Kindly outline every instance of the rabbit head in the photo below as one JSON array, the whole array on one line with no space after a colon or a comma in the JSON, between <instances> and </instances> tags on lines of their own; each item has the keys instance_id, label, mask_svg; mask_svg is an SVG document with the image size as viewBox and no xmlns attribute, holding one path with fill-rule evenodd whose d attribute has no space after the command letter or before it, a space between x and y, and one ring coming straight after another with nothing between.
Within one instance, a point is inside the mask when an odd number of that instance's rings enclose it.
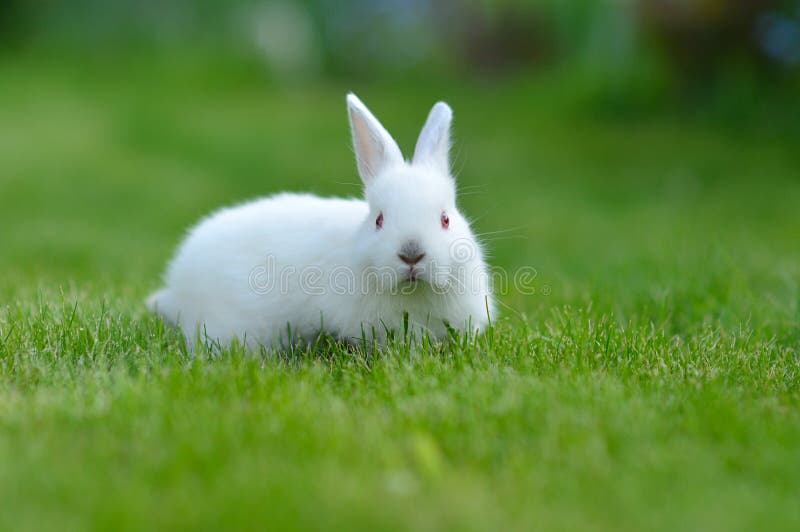
<instances>
[{"instance_id":1,"label":"rabbit head","mask_svg":"<svg viewBox=\"0 0 800 532\"><path fill-rule=\"evenodd\" d=\"M440 102L434 105L421 132L411 162L405 161L397 144L382 125L355 95L351 94L346 97L358 170L364 185L364 193L369 206L369 213L359 230L356 246L356 258L362 267L374 269L381 286L404 287L426 284L438 290L446 291L457 285L467 288L468 279L482 264L481 252L466 219L457 209L455 181L450 172L449 154L452 111L446 103Z\"/></svg>"}]
</instances>

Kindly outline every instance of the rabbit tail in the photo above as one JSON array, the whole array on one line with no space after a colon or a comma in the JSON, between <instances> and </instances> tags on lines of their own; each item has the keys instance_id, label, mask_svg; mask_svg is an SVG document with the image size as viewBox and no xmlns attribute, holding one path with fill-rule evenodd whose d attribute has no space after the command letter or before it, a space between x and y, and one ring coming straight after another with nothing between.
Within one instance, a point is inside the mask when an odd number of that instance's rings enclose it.
<instances>
[{"instance_id":1,"label":"rabbit tail","mask_svg":"<svg viewBox=\"0 0 800 532\"><path fill-rule=\"evenodd\" d=\"M174 307L171 295L165 287L148 296L145 302L148 308L155 313L172 322L174 317L172 311Z\"/></svg>"}]
</instances>

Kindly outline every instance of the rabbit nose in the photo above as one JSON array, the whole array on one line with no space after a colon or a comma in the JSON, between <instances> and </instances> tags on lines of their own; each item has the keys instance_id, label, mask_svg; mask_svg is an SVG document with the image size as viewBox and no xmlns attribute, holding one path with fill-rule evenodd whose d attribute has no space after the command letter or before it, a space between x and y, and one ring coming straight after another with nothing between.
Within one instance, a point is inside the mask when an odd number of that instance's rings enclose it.
<instances>
[{"instance_id":1,"label":"rabbit nose","mask_svg":"<svg viewBox=\"0 0 800 532\"><path fill-rule=\"evenodd\" d=\"M410 266L416 265L425 255L425 253L421 253L414 256L410 256L403 254L398 254L398 257L405 263Z\"/></svg>"},{"instance_id":2,"label":"rabbit nose","mask_svg":"<svg viewBox=\"0 0 800 532\"><path fill-rule=\"evenodd\" d=\"M425 255L421 248L420 244L416 241L412 240L407 242L402 246L398 256L405 264L412 266L420 262Z\"/></svg>"}]
</instances>

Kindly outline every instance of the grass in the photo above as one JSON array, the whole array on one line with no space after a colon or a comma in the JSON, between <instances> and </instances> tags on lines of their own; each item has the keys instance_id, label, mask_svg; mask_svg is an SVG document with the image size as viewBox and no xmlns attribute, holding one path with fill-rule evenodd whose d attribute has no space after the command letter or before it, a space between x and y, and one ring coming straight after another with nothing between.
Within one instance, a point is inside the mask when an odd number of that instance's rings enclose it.
<instances>
[{"instance_id":1,"label":"grass","mask_svg":"<svg viewBox=\"0 0 800 532\"><path fill-rule=\"evenodd\" d=\"M491 85L366 86L358 92L408 150L431 102L444 96L454 107L462 207L480 232L504 230L487 241L493 264L509 269L534 266L536 294L501 293L503 314L486 334L437 346L396 343L378 352L330 345L277 353L249 353L237 348L189 357L176 333L146 313L142 303L186 226L214 207L284 189L344 195L358 194L344 111L345 85L278 87L245 72L135 65L107 69L5 59L0 68L0 439L0 529L250 529L491 529L708 530L800 528L800 246L800 160L796 136L768 124L731 126L692 116L657 113L607 114L596 101L576 96L555 79L511 80Z\"/></svg>"}]
</instances>

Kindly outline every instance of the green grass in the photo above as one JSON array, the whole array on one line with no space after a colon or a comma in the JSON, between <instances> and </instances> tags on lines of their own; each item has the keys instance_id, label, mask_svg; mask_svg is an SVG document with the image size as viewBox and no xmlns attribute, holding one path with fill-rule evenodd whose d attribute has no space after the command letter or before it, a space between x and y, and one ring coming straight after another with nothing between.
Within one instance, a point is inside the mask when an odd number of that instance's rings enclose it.
<instances>
[{"instance_id":1,"label":"green grass","mask_svg":"<svg viewBox=\"0 0 800 532\"><path fill-rule=\"evenodd\" d=\"M358 194L343 105L347 85L275 87L244 71L135 65L110 69L5 60L0 72L0 529L253 529L464 529L747 530L800 528L800 216L800 155L797 137L765 122L732 127L685 115L658 113L617 116L555 79L510 80L492 85L366 86L357 91L408 150L432 101L445 97L454 107L462 209L474 218L477 232L504 230L487 241L494 264L507 269L535 266L537 294L502 293L502 315L485 335L434 346L392 345L378 352L324 345L316 349L258 354L235 349L189 356L176 333L146 313L141 299L159 284L159 273L185 228L214 207L284 189L344 195Z\"/></svg>"}]
</instances>

